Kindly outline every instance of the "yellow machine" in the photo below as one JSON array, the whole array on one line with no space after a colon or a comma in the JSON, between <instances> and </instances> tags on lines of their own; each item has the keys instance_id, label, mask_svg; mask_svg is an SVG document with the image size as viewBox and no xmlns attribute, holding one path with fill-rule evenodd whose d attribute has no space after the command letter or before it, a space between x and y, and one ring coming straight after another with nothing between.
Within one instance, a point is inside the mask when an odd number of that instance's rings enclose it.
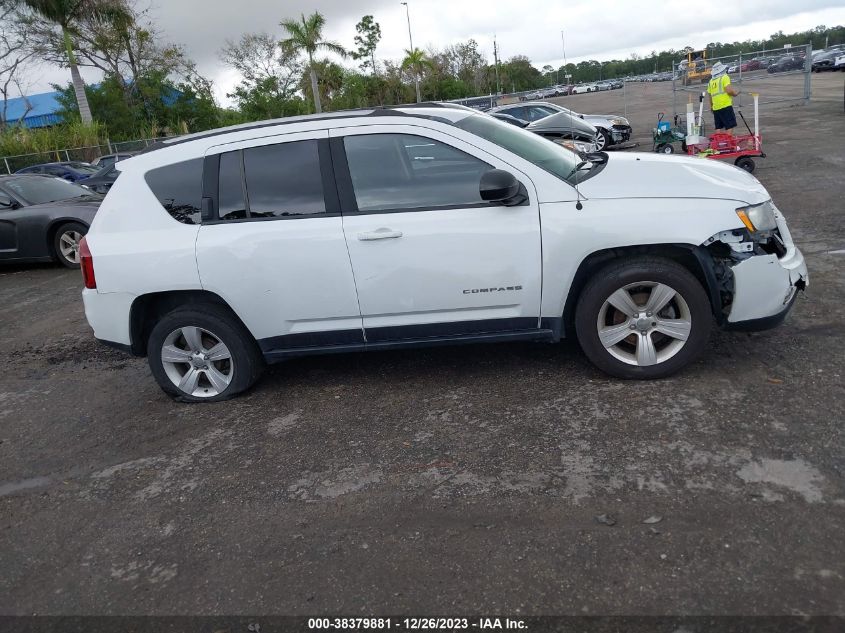
<instances>
[{"instance_id":1,"label":"yellow machine","mask_svg":"<svg viewBox=\"0 0 845 633\"><path fill-rule=\"evenodd\" d=\"M679 70L682 76L682 81L683 85L690 85L697 80L700 83L706 83L711 78L711 70L707 64L707 49L688 52L687 59L679 63Z\"/></svg>"}]
</instances>

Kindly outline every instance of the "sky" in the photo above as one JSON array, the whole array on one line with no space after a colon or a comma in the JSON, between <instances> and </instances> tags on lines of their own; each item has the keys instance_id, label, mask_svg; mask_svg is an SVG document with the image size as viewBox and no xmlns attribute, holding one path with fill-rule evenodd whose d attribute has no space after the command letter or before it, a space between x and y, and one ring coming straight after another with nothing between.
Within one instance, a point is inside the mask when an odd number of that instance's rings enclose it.
<instances>
[{"instance_id":1,"label":"sky","mask_svg":"<svg viewBox=\"0 0 845 633\"><path fill-rule=\"evenodd\" d=\"M408 0L413 41L416 48L437 48L474 38L492 64L494 34L503 60L518 54L527 55L538 69L549 63L556 68L565 60L576 63L585 59L609 60L670 48L703 47L709 42L760 39L780 30L787 33L804 30L823 24L829 26L845 24L845 3L841 0L745 0L738 2L713 1L690 4L682 2L659 3L636 0L569 0L563 3L550 0ZM280 0L153 0L152 13L167 40L181 44L203 74L213 80L217 100L224 105L232 103L226 96L239 81L239 76L219 62L218 51L226 39L238 39L243 33L265 31L282 37L279 20L319 11L326 17L325 37L352 49L356 22L369 13L380 24L383 37L376 52L377 58L399 60L409 45L405 7L397 0ZM51 90L50 84L69 82L69 70L42 65L30 72L25 83L29 94ZM83 68L83 76L88 83L100 79L96 71Z\"/></svg>"}]
</instances>

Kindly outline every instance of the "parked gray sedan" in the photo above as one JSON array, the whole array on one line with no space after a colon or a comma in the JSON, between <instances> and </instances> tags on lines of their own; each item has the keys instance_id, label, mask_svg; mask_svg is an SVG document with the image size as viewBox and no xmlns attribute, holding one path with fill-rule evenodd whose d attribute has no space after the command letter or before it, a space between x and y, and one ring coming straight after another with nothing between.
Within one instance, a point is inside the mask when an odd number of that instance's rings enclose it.
<instances>
[{"instance_id":1,"label":"parked gray sedan","mask_svg":"<svg viewBox=\"0 0 845 633\"><path fill-rule=\"evenodd\" d=\"M487 112L501 112L531 122L537 121L558 112L562 112L584 121L597 129L597 147L600 151L629 141L632 135L632 129L627 119L618 115L599 115L578 113L554 103L541 101L502 105L493 108Z\"/></svg>"},{"instance_id":2,"label":"parked gray sedan","mask_svg":"<svg viewBox=\"0 0 845 633\"><path fill-rule=\"evenodd\" d=\"M79 241L87 232L103 197L77 185L55 177L38 175L0 176L0 261L56 261L70 268L79 268Z\"/></svg>"}]
</instances>

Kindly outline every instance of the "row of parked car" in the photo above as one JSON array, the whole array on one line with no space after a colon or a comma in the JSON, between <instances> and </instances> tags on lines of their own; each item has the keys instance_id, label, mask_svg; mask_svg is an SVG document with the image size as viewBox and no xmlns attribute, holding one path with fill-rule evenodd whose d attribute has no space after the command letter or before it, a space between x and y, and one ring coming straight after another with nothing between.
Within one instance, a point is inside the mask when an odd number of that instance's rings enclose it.
<instances>
[{"instance_id":1,"label":"row of parked car","mask_svg":"<svg viewBox=\"0 0 845 633\"><path fill-rule=\"evenodd\" d=\"M87 232L103 198L117 178L119 173L115 166L116 161L131 157L132 153L117 153L103 156L91 163L76 161L53 162L29 166L19 170L15 174L0 176L0 261L56 261L67 267L78 268L80 263L80 241Z\"/></svg>"},{"instance_id":2,"label":"row of parked car","mask_svg":"<svg viewBox=\"0 0 845 633\"><path fill-rule=\"evenodd\" d=\"M60 161L33 165L17 170L15 174L33 174L50 176L77 183L90 190L105 194L118 175L113 165L119 160L127 159L135 154L131 152L104 155L89 163L81 161Z\"/></svg>"},{"instance_id":3,"label":"row of parked car","mask_svg":"<svg viewBox=\"0 0 845 633\"><path fill-rule=\"evenodd\" d=\"M528 101L539 100L554 97L603 91L623 88L624 83L620 80L610 80L598 82L563 85L557 85L535 91L519 97L522 101Z\"/></svg>"},{"instance_id":4,"label":"row of parked car","mask_svg":"<svg viewBox=\"0 0 845 633\"><path fill-rule=\"evenodd\" d=\"M671 81L673 78L673 72L662 72L660 73L652 73L625 78L625 81L632 82L654 82Z\"/></svg>"},{"instance_id":5,"label":"row of parked car","mask_svg":"<svg viewBox=\"0 0 845 633\"><path fill-rule=\"evenodd\" d=\"M845 45L835 45L820 51L814 52L812 56L812 71L817 72L840 70L845 71Z\"/></svg>"}]
</instances>

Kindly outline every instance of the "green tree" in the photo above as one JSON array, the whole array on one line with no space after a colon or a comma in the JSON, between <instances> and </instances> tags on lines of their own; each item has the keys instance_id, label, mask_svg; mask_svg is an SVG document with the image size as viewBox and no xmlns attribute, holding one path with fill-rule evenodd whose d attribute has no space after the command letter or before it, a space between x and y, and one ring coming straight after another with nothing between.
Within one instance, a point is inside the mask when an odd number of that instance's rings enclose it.
<instances>
[{"instance_id":1,"label":"green tree","mask_svg":"<svg viewBox=\"0 0 845 633\"><path fill-rule=\"evenodd\" d=\"M71 71L72 82L82 123L88 124L92 122L92 116L85 90L85 86L80 74L73 47L72 37L78 23L84 20L92 20L121 27L125 25L129 19L125 4L120 0L19 0L21 4L28 8L37 16L55 25L60 29L64 44L67 63Z\"/></svg>"},{"instance_id":2,"label":"green tree","mask_svg":"<svg viewBox=\"0 0 845 633\"><path fill-rule=\"evenodd\" d=\"M220 122L220 114L211 94L209 85L201 81L186 81L174 83L161 73L153 73L139 79L132 85L133 99L128 102L124 97L124 88L122 80L107 75L97 86L85 86L86 96L94 116L99 121L108 121L108 133L112 140L128 140L146 136L156 130L171 134L200 131L218 126ZM59 93L57 99L62 107L61 114L67 122L78 120L74 87L70 84L65 87L53 86ZM143 102L144 106L137 105Z\"/></svg>"},{"instance_id":3,"label":"green tree","mask_svg":"<svg viewBox=\"0 0 845 633\"><path fill-rule=\"evenodd\" d=\"M445 71L464 85L471 88L472 92L478 92L486 89L487 71L487 64L485 58L478 49L478 45L474 38L470 40L452 45L446 48L442 54L432 57L437 58L442 57L442 61L445 66Z\"/></svg>"},{"instance_id":4,"label":"green tree","mask_svg":"<svg viewBox=\"0 0 845 633\"><path fill-rule=\"evenodd\" d=\"M540 71L532 65L530 59L522 55L518 55L511 58L500 66L503 88L517 91L529 90L543 86L543 77Z\"/></svg>"},{"instance_id":5,"label":"green tree","mask_svg":"<svg viewBox=\"0 0 845 633\"><path fill-rule=\"evenodd\" d=\"M379 24L375 22L372 15L365 15L356 26L357 34L354 39L354 43L358 47L356 52L352 53L352 57L357 60L363 60L360 66L363 71L370 67L373 75L377 75L377 67L374 54L378 44L382 36Z\"/></svg>"},{"instance_id":6,"label":"green tree","mask_svg":"<svg viewBox=\"0 0 845 633\"><path fill-rule=\"evenodd\" d=\"M281 41L281 47L296 54L306 53L308 60L308 68L310 76L311 87L316 113L322 112L318 84L318 78L313 55L319 50L331 52L344 58L348 55L345 49L338 43L324 40L322 33L325 23L325 18L320 12L315 12L306 18L302 13L300 22L289 18L280 23L289 36Z\"/></svg>"},{"instance_id":7,"label":"green tree","mask_svg":"<svg viewBox=\"0 0 845 633\"><path fill-rule=\"evenodd\" d=\"M416 99L417 103L421 102L421 97L419 85L419 81L424 70L433 68L432 62L423 50L416 48L412 49L414 50L406 49L404 58L401 65L402 70L410 70L415 78L416 88Z\"/></svg>"},{"instance_id":8,"label":"green tree","mask_svg":"<svg viewBox=\"0 0 845 633\"><path fill-rule=\"evenodd\" d=\"M281 47L276 37L266 33L251 33L242 35L239 41L227 40L224 47L218 53L221 60L240 74L243 80L228 96L236 100L239 108L248 120L259 120L308 113L307 105L303 99L295 95L304 69L296 54Z\"/></svg>"}]
</instances>

